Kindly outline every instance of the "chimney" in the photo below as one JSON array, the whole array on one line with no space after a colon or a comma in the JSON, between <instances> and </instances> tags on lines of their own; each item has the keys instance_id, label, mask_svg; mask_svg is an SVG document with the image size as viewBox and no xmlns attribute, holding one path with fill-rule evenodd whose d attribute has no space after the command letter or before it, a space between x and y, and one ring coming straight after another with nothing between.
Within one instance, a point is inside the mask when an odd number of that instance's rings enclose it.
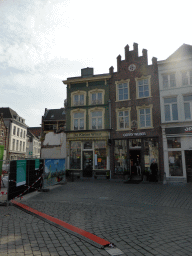
<instances>
[{"instance_id":1,"label":"chimney","mask_svg":"<svg viewBox=\"0 0 192 256\"><path fill-rule=\"evenodd\" d=\"M120 70L121 60L121 55L118 55L117 60L117 72L121 71Z\"/></svg>"},{"instance_id":2,"label":"chimney","mask_svg":"<svg viewBox=\"0 0 192 256\"><path fill-rule=\"evenodd\" d=\"M148 64L147 50L145 49L142 50L142 52L145 65L146 64Z\"/></svg>"},{"instance_id":3,"label":"chimney","mask_svg":"<svg viewBox=\"0 0 192 256\"><path fill-rule=\"evenodd\" d=\"M153 65L157 65L157 58L155 57L152 58L152 63Z\"/></svg>"},{"instance_id":4,"label":"chimney","mask_svg":"<svg viewBox=\"0 0 192 256\"><path fill-rule=\"evenodd\" d=\"M128 61L129 53L129 45L127 44L124 49L125 49L125 60Z\"/></svg>"},{"instance_id":5,"label":"chimney","mask_svg":"<svg viewBox=\"0 0 192 256\"><path fill-rule=\"evenodd\" d=\"M112 75L114 71L114 67L112 65L109 69L110 76L111 75Z\"/></svg>"},{"instance_id":6,"label":"chimney","mask_svg":"<svg viewBox=\"0 0 192 256\"><path fill-rule=\"evenodd\" d=\"M93 76L93 68L86 67L88 68L81 69L81 77L89 77Z\"/></svg>"},{"instance_id":7,"label":"chimney","mask_svg":"<svg viewBox=\"0 0 192 256\"><path fill-rule=\"evenodd\" d=\"M138 57L138 44L136 43L134 43L133 46L135 57Z\"/></svg>"}]
</instances>

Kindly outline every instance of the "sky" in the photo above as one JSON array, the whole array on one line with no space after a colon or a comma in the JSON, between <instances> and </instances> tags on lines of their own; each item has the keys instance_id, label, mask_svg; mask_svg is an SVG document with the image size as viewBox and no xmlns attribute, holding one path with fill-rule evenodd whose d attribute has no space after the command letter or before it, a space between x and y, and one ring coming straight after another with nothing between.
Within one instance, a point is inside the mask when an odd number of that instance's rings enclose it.
<instances>
[{"instance_id":1,"label":"sky","mask_svg":"<svg viewBox=\"0 0 192 256\"><path fill-rule=\"evenodd\" d=\"M184 43L192 45L191 24L191 0L176 1L170 0L163 1L139 0L135 1L125 0L108 0L0 0L0 107L9 107L16 111L18 115L24 118L26 123L30 127L41 126L41 118L44 114L45 108L54 109L63 107L66 96L66 86L61 82L69 77L80 76L82 68L94 67L94 74L108 73L111 66L117 71L116 58L120 54L124 60L124 47L128 44L133 51L133 42L138 43L139 55L142 55L142 49L148 49L148 61L150 65L152 57L156 57L160 60L166 59Z\"/></svg>"}]
</instances>

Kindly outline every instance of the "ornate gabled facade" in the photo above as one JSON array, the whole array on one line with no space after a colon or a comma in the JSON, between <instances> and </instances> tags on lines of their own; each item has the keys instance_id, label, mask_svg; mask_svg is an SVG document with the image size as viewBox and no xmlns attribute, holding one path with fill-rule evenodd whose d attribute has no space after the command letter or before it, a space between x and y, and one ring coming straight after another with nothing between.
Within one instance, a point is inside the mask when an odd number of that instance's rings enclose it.
<instances>
[{"instance_id":1,"label":"ornate gabled facade","mask_svg":"<svg viewBox=\"0 0 192 256\"><path fill-rule=\"evenodd\" d=\"M157 59L155 58L152 59L152 65L148 65L147 50L143 49L142 56L138 56L138 45L134 43L134 49L130 52L128 44L125 48L125 59L122 61L120 54L117 58L117 72L115 72L113 67L110 68L110 73L111 77L109 87L110 85L111 117L111 138L112 142L111 151L111 170L114 178L126 173L132 179L143 180L143 174L148 172L150 169L150 165L153 160L157 162L159 171L158 176L159 181L163 178L163 166L162 139L161 130L160 107Z\"/></svg>"}]
</instances>

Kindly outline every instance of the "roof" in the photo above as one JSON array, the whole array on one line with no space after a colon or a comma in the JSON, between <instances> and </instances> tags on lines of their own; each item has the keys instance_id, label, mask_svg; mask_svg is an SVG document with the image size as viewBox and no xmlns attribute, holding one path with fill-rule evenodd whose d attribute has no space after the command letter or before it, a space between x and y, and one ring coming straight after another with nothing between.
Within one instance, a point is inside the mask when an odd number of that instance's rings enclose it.
<instances>
[{"instance_id":1,"label":"roof","mask_svg":"<svg viewBox=\"0 0 192 256\"><path fill-rule=\"evenodd\" d=\"M173 60L184 58L191 56L192 58L192 45L184 44L178 48L173 54L169 56L166 60L170 61Z\"/></svg>"},{"instance_id":2,"label":"roof","mask_svg":"<svg viewBox=\"0 0 192 256\"><path fill-rule=\"evenodd\" d=\"M3 113L3 118L13 118L14 116L18 116L17 112L8 107L4 107L6 108L3 107L1 108L0 109L0 113Z\"/></svg>"},{"instance_id":3,"label":"roof","mask_svg":"<svg viewBox=\"0 0 192 256\"><path fill-rule=\"evenodd\" d=\"M37 137L41 136L41 134L42 128L40 127L28 127L27 130Z\"/></svg>"},{"instance_id":4,"label":"roof","mask_svg":"<svg viewBox=\"0 0 192 256\"><path fill-rule=\"evenodd\" d=\"M61 109L50 109L46 111L44 115L43 120L63 120L65 121L66 120L65 109L63 108L59 108Z\"/></svg>"}]
</instances>

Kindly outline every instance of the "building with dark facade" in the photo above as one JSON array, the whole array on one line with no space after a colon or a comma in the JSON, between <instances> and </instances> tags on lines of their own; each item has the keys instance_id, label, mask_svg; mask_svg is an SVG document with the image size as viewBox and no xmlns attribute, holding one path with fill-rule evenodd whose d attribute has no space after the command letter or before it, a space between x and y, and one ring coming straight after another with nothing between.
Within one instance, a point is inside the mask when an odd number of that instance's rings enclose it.
<instances>
[{"instance_id":1,"label":"building with dark facade","mask_svg":"<svg viewBox=\"0 0 192 256\"><path fill-rule=\"evenodd\" d=\"M81 70L81 76L77 77L67 78L68 79L62 82L67 85L67 93L66 116L67 123L66 124L67 146L67 156L69 169L77 173L78 172L80 177L93 177L103 173L104 175L110 168L110 152L108 144L108 141L110 137L109 100L109 84L110 74L93 75L93 68L86 68Z\"/></svg>"},{"instance_id":2,"label":"building with dark facade","mask_svg":"<svg viewBox=\"0 0 192 256\"><path fill-rule=\"evenodd\" d=\"M148 65L147 50L143 49L142 56L138 56L138 44L134 43L132 52L131 50L130 52L128 44L125 48L125 59L122 61L120 54L117 58L117 72L115 72L113 67L110 68L110 75L111 75L109 87L111 106L111 145L110 166L112 173L112 177L118 177L123 174L127 174L133 179L143 179L143 174L147 174L153 161L156 161L158 166L158 180L162 179L164 174L163 167L162 139L161 124L160 101L158 79L158 73L157 58L152 58L152 65Z\"/></svg>"}]
</instances>

